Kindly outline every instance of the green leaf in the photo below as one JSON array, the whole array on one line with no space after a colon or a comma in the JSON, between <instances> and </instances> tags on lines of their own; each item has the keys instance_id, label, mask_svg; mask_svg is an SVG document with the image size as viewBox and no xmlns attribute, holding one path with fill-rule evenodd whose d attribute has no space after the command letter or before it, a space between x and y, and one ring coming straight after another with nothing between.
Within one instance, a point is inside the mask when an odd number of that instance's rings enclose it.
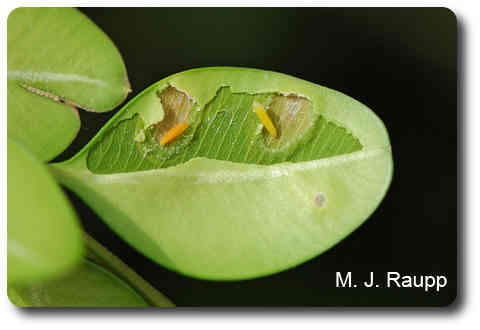
<instances>
[{"instance_id":1,"label":"green leaf","mask_svg":"<svg viewBox=\"0 0 480 330\"><path fill-rule=\"evenodd\" d=\"M69 161L53 165L52 169L59 180L74 191L92 207L112 229L141 252L168 268L194 277L218 280L235 280L267 275L295 266L323 252L344 238L366 220L379 204L388 189L392 174L392 157L387 131L378 117L364 105L341 93L283 74L251 69L229 68L207 68L187 71L166 78L148 88L124 107L81 152ZM263 126L253 108L254 103L264 107L278 130L278 137L272 137ZM188 128L174 140L163 146L159 144L168 130L182 122L188 123Z\"/></svg>"},{"instance_id":2,"label":"green leaf","mask_svg":"<svg viewBox=\"0 0 480 330\"><path fill-rule=\"evenodd\" d=\"M8 82L7 87L8 99L8 135L23 144L43 160L50 160L65 149L75 137L80 127L80 123L76 108L82 108L91 111L107 111L112 109L124 100L129 91L129 84L122 58L113 44L103 32L78 10L71 8L27 8L23 7L14 10L10 15L7 22L8 34Z\"/></svg>"},{"instance_id":3,"label":"green leaf","mask_svg":"<svg viewBox=\"0 0 480 330\"><path fill-rule=\"evenodd\" d=\"M17 306L22 307L147 307L148 305L136 292L114 275L90 261L86 260L69 273L57 279L52 280L32 285L16 287L10 286L7 291L10 301Z\"/></svg>"},{"instance_id":4,"label":"green leaf","mask_svg":"<svg viewBox=\"0 0 480 330\"><path fill-rule=\"evenodd\" d=\"M7 213L8 219L7 230L8 242L7 246L8 252L7 266L8 274L8 282L13 284L30 283L57 276L62 273L68 271L80 261L83 250L81 231L79 223L64 194L44 165L20 145L8 139L7 156L8 168L7 172L8 180L7 192L8 196L8 208Z\"/></svg>"}]
</instances>

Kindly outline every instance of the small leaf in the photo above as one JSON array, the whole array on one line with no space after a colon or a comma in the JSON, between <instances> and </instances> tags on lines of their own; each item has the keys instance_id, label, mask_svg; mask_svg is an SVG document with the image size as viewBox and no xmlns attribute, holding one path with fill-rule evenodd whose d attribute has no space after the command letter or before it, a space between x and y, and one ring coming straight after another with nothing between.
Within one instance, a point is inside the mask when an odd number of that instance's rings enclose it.
<instances>
[{"instance_id":1,"label":"small leaf","mask_svg":"<svg viewBox=\"0 0 480 330\"><path fill-rule=\"evenodd\" d=\"M147 307L148 305L136 292L114 275L106 270L90 261L86 260L69 273L57 279L47 281L33 285L16 287L10 286L7 291L10 301L17 306L22 307Z\"/></svg>"},{"instance_id":2,"label":"small leaf","mask_svg":"<svg viewBox=\"0 0 480 330\"><path fill-rule=\"evenodd\" d=\"M380 203L390 184L392 172L392 158L388 135L383 124L371 110L344 94L286 75L260 70L233 68L206 68L186 71L164 79L148 88L124 107L83 150L69 161L53 165L52 169L59 180L79 195L104 219L107 224L134 247L164 266L192 277L219 280L237 280L267 275L295 266L321 253L340 241L365 221ZM163 147L158 141L173 127L182 121L188 124L187 130ZM274 136L266 130L252 106L259 103L276 128L278 136ZM151 119L155 110L162 113L160 122L147 121L144 114Z\"/></svg>"},{"instance_id":3,"label":"small leaf","mask_svg":"<svg viewBox=\"0 0 480 330\"><path fill-rule=\"evenodd\" d=\"M7 157L8 167L7 173L8 177L7 191L8 195L8 221L7 228L8 242L7 246L8 252L7 268L8 272L8 282L13 284L30 283L57 276L62 273L68 271L80 261L83 250L81 231L79 223L67 199L43 164L18 144L8 139Z\"/></svg>"},{"instance_id":4,"label":"small leaf","mask_svg":"<svg viewBox=\"0 0 480 330\"><path fill-rule=\"evenodd\" d=\"M14 10L9 16L7 25L8 31L8 135L22 143L43 160L49 160L64 150L71 142L78 132L80 125L76 107L92 111L107 111L112 109L124 100L129 91L129 85L125 68L121 57L114 45L103 32L78 10L70 8L29 8L23 7Z\"/></svg>"}]
</instances>

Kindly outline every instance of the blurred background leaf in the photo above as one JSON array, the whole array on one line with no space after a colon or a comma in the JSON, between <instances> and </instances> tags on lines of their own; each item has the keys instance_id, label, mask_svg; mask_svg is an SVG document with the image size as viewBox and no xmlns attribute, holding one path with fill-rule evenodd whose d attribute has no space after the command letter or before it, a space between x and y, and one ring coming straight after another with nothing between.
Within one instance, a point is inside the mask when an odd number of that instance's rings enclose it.
<instances>
[{"instance_id":1,"label":"blurred background leaf","mask_svg":"<svg viewBox=\"0 0 480 330\"><path fill-rule=\"evenodd\" d=\"M8 295L11 302L18 306L25 307L139 307L146 307L149 305L138 294L122 281L114 275L91 261L85 260L72 271L59 278L27 286L11 287L8 288Z\"/></svg>"},{"instance_id":2,"label":"blurred background leaf","mask_svg":"<svg viewBox=\"0 0 480 330\"><path fill-rule=\"evenodd\" d=\"M7 227L8 241L7 248L8 252L7 261L8 281L9 285L33 283L58 276L74 267L80 260L84 250L82 241L81 226L68 200L43 163L16 142L8 139L7 150L7 176L8 182L7 189L8 197L7 212L8 222Z\"/></svg>"}]
</instances>

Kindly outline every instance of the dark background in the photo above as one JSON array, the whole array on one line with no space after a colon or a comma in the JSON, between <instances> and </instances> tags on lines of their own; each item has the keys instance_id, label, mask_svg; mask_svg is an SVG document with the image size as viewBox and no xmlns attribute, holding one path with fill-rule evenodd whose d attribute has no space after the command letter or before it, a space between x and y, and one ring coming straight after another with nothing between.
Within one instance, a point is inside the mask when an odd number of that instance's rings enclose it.
<instances>
[{"instance_id":1,"label":"dark background","mask_svg":"<svg viewBox=\"0 0 480 330\"><path fill-rule=\"evenodd\" d=\"M81 8L83 12L105 31L117 46L125 61L133 91L129 99L151 84L169 75L191 68L211 66L232 66L251 67L281 72L338 90L366 104L383 120L390 134L394 159L394 176L389 192L374 214L357 230L336 246L312 260L293 269L260 279L232 282L214 282L191 279L170 271L146 259L121 240L84 204L73 193L69 194L87 231L180 306L446 306L455 300L457 289L457 223L461 218L457 210L457 118L463 118L457 112L457 23L454 13L444 8L166 8ZM335 271L351 271L356 280L367 280L371 270L382 280L387 271L398 271L405 275L446 275L450 283L438 293L417 288L408 289L378 288L335 288ZM69 158L88 142L117 110L104 114L93 114L80 111L82 122L80 134L69 149L59 156L56 161Z\"/></svg>"}]
</instances>

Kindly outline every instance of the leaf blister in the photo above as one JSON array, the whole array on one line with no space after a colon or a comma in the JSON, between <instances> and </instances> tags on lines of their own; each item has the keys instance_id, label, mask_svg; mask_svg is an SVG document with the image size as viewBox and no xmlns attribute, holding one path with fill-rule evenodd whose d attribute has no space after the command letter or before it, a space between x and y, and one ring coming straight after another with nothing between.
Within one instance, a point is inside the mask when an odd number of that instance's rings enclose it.
<instances>
[{"instance_id":1,"label":"leaf blister","mask_svg":"<svg viewBox=\"0 0 480 330\"><path fill-rule=\"evenodd\" d=\"M87 164L90 170L95 173L114 173L135 171L140 169L163 168L177 165L196 157L200 157L237 162L268 165L286 161L305 161L360 150L363 146L348 130L324 119L321 115L313 112L313 104L308 98L290 93L262 93L258 94L234 92L227 86L220 87L215 96L202 109L191 96L170 84L156 90L156 95L164 113L162 120L147 127L142 126L142 110L151 106L151 102L134 109L141 115L136 119L131 118L123 120L137 120L136 131L133 138L137 145L140 156L128 154L114 156L118 158L141 159L143 165L139 166L133 164L120 166L99 161L98 158L108 160L112 158L103 153L119 152L120 148L110 146L106 148L102 138L89 151ZM267 110L279 131L279 136L275 138L269 135L262 126L252 109L253 102L260 102ZM174 125L185 121L192 124L185 131L166 146L159 146L159 139ZM131 143L123 140L128 138L123 133L108 144L116 144ZM325 138L323 142L318 138L318 134L324 134ZM152 92L144 98L151 98ZM110 130L117 129L115 125Z\"/></svg>"}]
</instances>

